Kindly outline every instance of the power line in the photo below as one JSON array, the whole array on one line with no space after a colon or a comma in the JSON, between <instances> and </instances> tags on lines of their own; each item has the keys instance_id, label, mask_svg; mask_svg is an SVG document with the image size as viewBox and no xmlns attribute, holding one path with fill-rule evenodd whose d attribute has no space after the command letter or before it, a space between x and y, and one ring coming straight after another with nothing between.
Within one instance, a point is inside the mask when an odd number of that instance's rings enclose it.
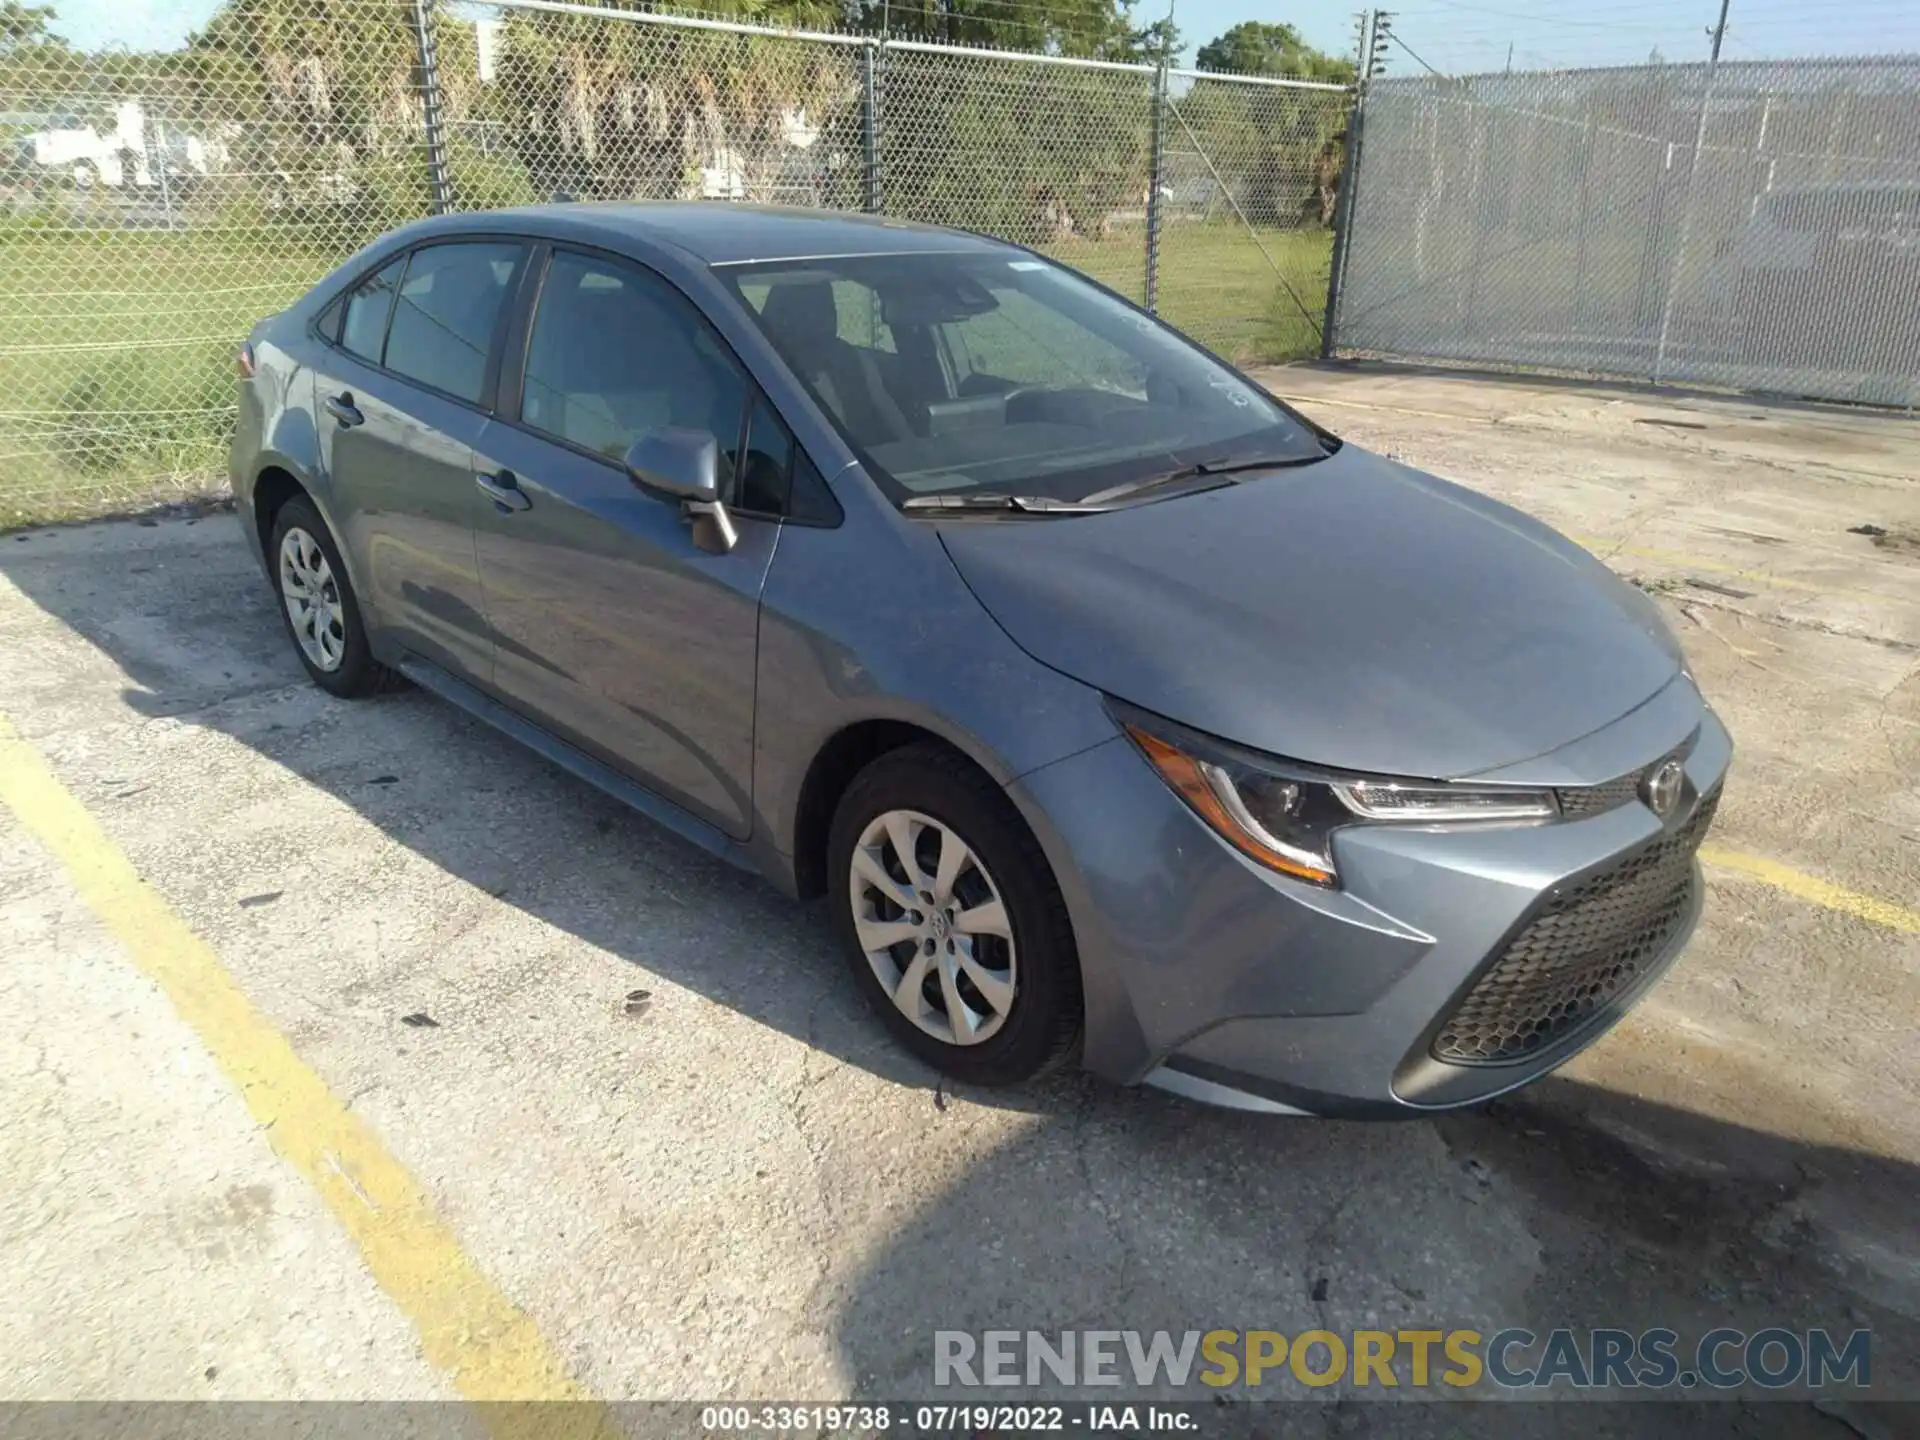
<instances>
[{"instance_id":1,"label":"power line","mask_svg":"<svg viewBox=\"0 0 1920 1440\"><path fill-rule=\"evenodd\" d=\"M1524 23L1593 29L1618 29L1618 21L1591 19L1570 19L1558 16L1532 14L1459 3L1455 0L1428 0L1428 2L1452 10L1494 16ZM1656 14L1671 18L1672 5L1619 6L1615 13ZM1610 13L1603 7L1587 11L1589 15Z\"/></svg>"},{"instance_id":2,"label":"power line","mask_svg":"<svg viewBox=\"0 0 1920 1440\"><path fill-rule=\"evenodd\" d=\"M1457 21L1430 10L1424 13L1423 47L1452 60L1453 69L1501 69L1506 51L1551 68L1592 68L1640 61L1647 45L1684 59L1689 25L1683 11L1691 6L1630 4L1586 8L1579 18L1533 13L1509 6L1478 4L1471 0L1423 0L1463 20ZM1836 34L1827 17L1858 16L1856 0L1742 0L1739 22L1706 26L1706 33L1744 58L1758 59L1787 54L1802 58L1863 53L1896 53L1909 47L1913 35L1920 35L1920 11L1877 26L1871 41ZM1522 43L1529 27L1568 34L1566 58L1558 59ZM1586 37L1574 42L1572 31Z\"/></svg>"},{"instance_id":3,"label":"power line","mask_svg":"<svg viewBox=\"0 0 1920 1440\"><path fill-rule=\"evenodd\" d=\"M1397 34L1390 31L1384 37L1396 45L1430 73L1439 78L1446 79L1452 78L1430 64L1416 52Z\"/></svg>"}]
</instances>

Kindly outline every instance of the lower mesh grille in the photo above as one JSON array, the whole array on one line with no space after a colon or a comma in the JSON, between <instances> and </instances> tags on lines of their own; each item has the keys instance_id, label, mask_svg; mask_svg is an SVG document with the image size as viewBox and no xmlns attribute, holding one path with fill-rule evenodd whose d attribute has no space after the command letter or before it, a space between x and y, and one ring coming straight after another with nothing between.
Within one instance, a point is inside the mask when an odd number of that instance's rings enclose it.
<instances>
[{"instance_id":1,"label":"lower mesh grille","mask_svg":"<svg viewBox=\"0 0 1920 1440\"><path fill-rule=\"evenodd\" d=\"M1554 899L1520 932L1475 983L1441 1029L1431 1048L1435 1058L1457 1065L1509 1064L1572 1037L1596 1019L1612 999L1633 987L1665 950L1689 908L1693 881L1692 860L1711 823L1719 798L1718 791L1704 799L1685 825Z\"/></svg>"}]
</instances>

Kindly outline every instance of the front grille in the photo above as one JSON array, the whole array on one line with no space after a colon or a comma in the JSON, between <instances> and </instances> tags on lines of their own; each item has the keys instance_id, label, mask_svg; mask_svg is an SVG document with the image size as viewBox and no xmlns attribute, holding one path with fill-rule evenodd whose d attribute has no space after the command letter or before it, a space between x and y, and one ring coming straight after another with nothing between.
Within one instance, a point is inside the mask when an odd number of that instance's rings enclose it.
<instances>
[{"instance_id":1,"label":"front grille","mask_svg":"<svg viewBox=\"0 0 1920 1440\"><path fill-rule=\"evenodd\" d=\"M1639 799L1639 789L1642 779L1650 774L1668 759L1686 759L1697 738L1697 731L1687 741L1637 771L1594 786L1560 788L1555 792L1562 817L1570 819L1579 819L1606 812Z\"/></svg>"},{"instance_id":2,"label":"front grille","mask_svg":"<svg viewBox=\"0 0 1920 1440\"><path fill-rule=\"evenodd\" d=\"M1561 788L1556 793L1562 815L1568 818L1582 818L1614 809L1636 799L1641 776L1636 773L1599 785L1577 788Z\"/></svg>"},{"instance_id":3,"label":"front grille","mask_svg":"<svg viewBox=\"0 0 1920 1440\"><path fill-rule=\"evenodd\" d=\"M1461 1065L1497 1065L1515 1062L1572 1037L1600 1019L1611 1000L1634 987L1664 952L1688 910L1693 883L1692 859L1713 820L1719 791L1703 799L1685 825L1550 900L1479 977L1437 1035L1431 1050L1436 1059Z\"/></svg>"}]
</instances>

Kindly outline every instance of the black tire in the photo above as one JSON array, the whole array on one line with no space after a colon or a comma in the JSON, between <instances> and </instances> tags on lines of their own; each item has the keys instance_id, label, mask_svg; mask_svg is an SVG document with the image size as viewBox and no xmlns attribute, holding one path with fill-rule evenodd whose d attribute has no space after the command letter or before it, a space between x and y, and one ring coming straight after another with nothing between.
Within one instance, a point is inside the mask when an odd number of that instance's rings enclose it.
<instances>
[{"instance_id":1,"label":"black tire","mask_svg":"<svg viewBox=\"0 0 1920 1440\"><path fill-rule=\"evenodd\" d=\"M267 553L268 566L274 578L274 601L297 657L315 684L340 698L359 698L393 690L406 684L402 675L373 659L358 603L336 542L311 502L301 495L287 499L274 514ZM278 580L282 545L288 533L298 528L312 537L325 557L340 604L343 645L339 664L330 671L315 663L299 640Z\"/></svg>"},{"instance_id":2,"label":"black tire","mask_svg":"<svg viewBox=\"0 0 1920 1440\"><path fill-rule=\"evenodd\" d=\"M938 744L926 743L889 751L858 774L840 799L830 830L827 857L830 899L848 963L863 994L901 1043L933 1068L962 1081L985 1086L1019 1085L1057 1066L1076 1051L1083 1023L1080 967L1068 912L1042 849L1009 800L991 780L963 758ZM1001 894L1017 958L1013 1001L999 1029L981 1042L965 1045L942 1041L918 1027L896 1005L870 965L856 932L851 866L860 836L875 819L893 810L914 810L948 828L971 849Z\"/></svg>"}]
</instances>

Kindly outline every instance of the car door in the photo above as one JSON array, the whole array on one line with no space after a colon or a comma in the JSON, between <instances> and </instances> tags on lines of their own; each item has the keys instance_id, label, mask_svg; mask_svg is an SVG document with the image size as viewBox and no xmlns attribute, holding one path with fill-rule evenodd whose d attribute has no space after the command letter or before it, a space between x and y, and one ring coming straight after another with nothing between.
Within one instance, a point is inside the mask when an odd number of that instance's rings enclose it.
<instances>
[{"instance_id":1,"label":"car door","mask_svg":"<svg viewBox=\"0 0 1920 1440\"><path fill-rule=\"evenodd\" d=\"M474 556L473 519L488 503L475 488L471 456L485 424L497 373L497 342L526 248L508 240L460 240L422 245L360 281L345 298L339 332L314 371L316 414L335 527L354 569L360 596L379 627L406 649L482 685L491 677L493 648Z\"/></svg>"},{"instance_id":2,"label":"car door","mask_svg":"<svg viewBox=\"0 0 1920 1440\"><path fill-rule=\"evenodd\" d=\"M729 494L753 386L725 344L689 300L661 276L629 262L589 252L553 250L502 386L500 412L475 447L476 475L506 497L485 507L476 523L476 550L485 602L496 640L494 689L506 702L737 839L749 830L758 603L779 530L778 518L737 510L738 543L724 554L700 550L678 503L653 498L634 487L621 462L628 447L645 429L669 425L710 430L720 443L724 495Z\"/></svg>"}]
</instances>

